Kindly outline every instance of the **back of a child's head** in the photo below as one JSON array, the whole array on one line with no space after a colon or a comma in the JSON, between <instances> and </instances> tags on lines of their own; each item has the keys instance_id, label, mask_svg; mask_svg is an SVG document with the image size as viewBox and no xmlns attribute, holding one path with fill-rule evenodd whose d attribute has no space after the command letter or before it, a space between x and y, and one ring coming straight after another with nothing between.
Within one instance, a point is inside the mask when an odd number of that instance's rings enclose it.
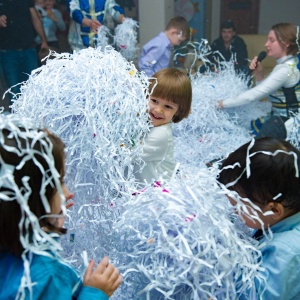
<instances>
[{"instance_id":1,"label":"back of a child's head","mask_svg":"<svg viewBox=\"0 0 300 300\"><path fill-rule=\"evenodd\" d=\"M157 97L174 103L178 105L178 111L174 117L172 122L176 123L180 122L182 119L187 118L190 113L191 109L192 97L192 88L190 80L186 73L174 68L166 68L157 72L150 78L150 82L149 91L153 97Z\"/></svg>"},{"instance_id":2,"label":"back of a child's head","mask_svg":"<svg viewBox=\"0 0 300 300\"><path fill-rule=\"evenodd\" d=\"M185 18L181 16L177 16L169 20L165 29L166 31L170 29L175 29L179 31L177 32L182 32L182 36L188 39L190 34L190 28L189 24Z\"/></svg>"},{"instance_id":3,"label":"back of a child's head","mask_svg":"<svg viewBox=\"0 0 300 300\"><path fill-rule=\"evenodd\" d=\"M237 192L242 197L250 199L253 203L265 205L270 202L276 201L285 207L294 210L295 212L300 211L300 181L299 177L300 161L300 151L286 141L268 137L259 139L250 141L233 152L223 161L218 179L218 181L226 185L230 186L229 189Z\"/></svg>"},{"instance_id":4,"label":"back of a child's head","mask_svg":"<svg viewBox=\"0 0 300 300\"><path fill-rule=\"evenodd\" d=\"M64 175L64 143L57 137L44 130L38 130L28 126L27 121L17 120L18 117L9 116L5 117L0 116L0 137L1 141L0 150L0 251L8 251L17 255L22 253L24 246L19 239L23 236L33 235L34 226L41 228L45 226L59 232L65 232L65 229L53 228L45 216L50 213L51 200L57 190L57 187ZM34 225L33 219L37 220L36 224Z\"/></svg>"}]
</instances>

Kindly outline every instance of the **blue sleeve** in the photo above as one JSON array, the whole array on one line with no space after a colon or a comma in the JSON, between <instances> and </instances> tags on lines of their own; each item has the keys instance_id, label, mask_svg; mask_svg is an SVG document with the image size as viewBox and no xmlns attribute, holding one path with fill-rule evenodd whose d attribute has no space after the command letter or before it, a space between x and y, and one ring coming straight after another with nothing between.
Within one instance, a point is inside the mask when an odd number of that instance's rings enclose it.
<instances>
[{"instance_id":1,"label":"blue sleeve","mask_svg":"<svg viewBox=\"0 0 300 300\"><path fill-rule=\"evenodd\" d=\"M84 17L81 11L79 10L75 10L72 12L72 16L73 20L80 24L82 24L82 21Z\"/></svg>"},{"instance_id":2,"label":"blue sleeve","mask_svg":"<svg viewBox=\"0 0 300 300\"><path fill-rule=\"evenodd\" d=\"M115 6L113 7L115 11L119 12L121 14L125 15L124 9L121 7L119 6Z\"/></svg>"}]
</instances>

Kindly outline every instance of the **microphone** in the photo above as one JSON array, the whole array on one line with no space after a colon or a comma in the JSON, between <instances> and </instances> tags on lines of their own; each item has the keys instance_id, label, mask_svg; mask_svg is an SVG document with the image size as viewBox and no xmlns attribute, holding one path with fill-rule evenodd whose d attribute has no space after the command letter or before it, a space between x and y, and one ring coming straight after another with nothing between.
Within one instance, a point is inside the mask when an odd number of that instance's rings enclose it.
<instances>
[{"instance_id":1,"label":"microphone","mask_svg":"<svg viewBox=\"0 0 300 300\"><path fill-rule=\"evenodd\" d=\"M267 55L266 51L262 51L258 54L257 58L257 62L263 62L261 61L265 59ZM250 69L248 73L248 76L250 76L253 70Z\"/></svg>"},{"instance_id":2,"label":"microphone","mask_svg":"<svg viewBox=\"0 0 300 300\"><path fill-rule=\"evenodd\" d=\"M257 61L258 62L260 62L265 59L267 55L266 51L262 51L258 54Z\"/></svg>"}]
</instances>

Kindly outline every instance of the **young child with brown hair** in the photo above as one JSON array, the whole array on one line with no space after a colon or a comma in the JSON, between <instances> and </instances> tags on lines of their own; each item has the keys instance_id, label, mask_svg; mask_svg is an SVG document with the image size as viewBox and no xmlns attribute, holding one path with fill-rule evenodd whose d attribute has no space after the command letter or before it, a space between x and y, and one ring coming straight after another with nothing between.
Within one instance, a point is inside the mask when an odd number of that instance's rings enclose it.
<instances>
[{"instance_id":1,"label":"young child with brown hair","mask_svg":"<svg viewBox=\"0 0 300 300\"><path fill-rule=\"evenodd\" d=\"M173 17L168 23L165 30L144 45L138 63L140 71L144 72L150 77L155 73L161 69L169 67L170 60L171 54L171 46L178 45L189 38L190 29L187 20L183 17Z\"/></svg>"},{"instance_id":2,"label":"young child with brown hair","mask_svg":"<svg viewBox=\"0 0 300 300\"><path fill-rule=\"evenodd\" d=\"M149 92L150 90L149 111L150 119L154 127L150 129L149 133L145 139L142 158L146 164L142 170L140 165L135 165L135 177L141 182L146 183L152 182L161 178L168 180L172 177L175 167L173 151L173 140L172 123L178 123L183 119L188 117L191 109L192 93L192 89L190 79L185 73L173 68L167 68L159 71L150 79Z\"/></svg>"}]
</instances>

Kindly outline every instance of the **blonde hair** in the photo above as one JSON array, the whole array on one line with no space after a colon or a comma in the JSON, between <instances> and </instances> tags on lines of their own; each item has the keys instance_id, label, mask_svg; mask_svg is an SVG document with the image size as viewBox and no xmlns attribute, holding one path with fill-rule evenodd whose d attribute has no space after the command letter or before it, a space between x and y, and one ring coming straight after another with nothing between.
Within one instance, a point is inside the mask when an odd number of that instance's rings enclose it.
<instances>
[{"instance_id":1,"label":"blonde hair","mask_svg":"<svg viewBox=\"0 0 300 300\"><path fill-rule=\"evenodd\" d=\"M192 89L190 80L186 73L176 69L172 68L166 68L156 72L150 80L149 92L151 93L151 96L161 98L174 103L178 105L178 110L173 118L173 122L176 123L180 122L183 118L187 118L189 114L191 109L192 95Z\"/></svg>"}]
</instances>

